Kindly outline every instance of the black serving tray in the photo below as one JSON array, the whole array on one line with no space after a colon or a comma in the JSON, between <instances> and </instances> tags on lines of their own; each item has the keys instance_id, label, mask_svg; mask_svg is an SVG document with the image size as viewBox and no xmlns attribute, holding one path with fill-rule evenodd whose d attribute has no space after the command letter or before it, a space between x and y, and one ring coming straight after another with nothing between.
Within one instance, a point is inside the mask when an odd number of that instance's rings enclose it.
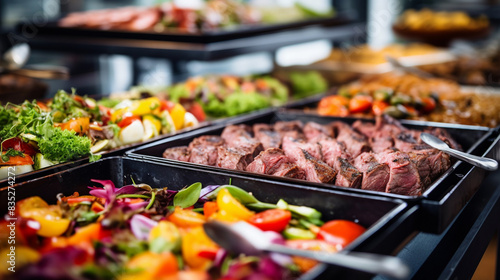
<instances>
[{"instance_id":1,"label":"black serving tray","mask_svg":"<svg viewBox=\"0 0 500 280\"><path fill-rule=\"evenodd\" d=\"M55 35L69 38L74 37L83 37L95 39L122 39L141 40L164 41L195 43L211 43L267 34L275 32L291 30L299 28L315 26L335 26L352 23L354 16L352 13L344 12L331 17L327 17L303 20L285 23L267 24L239 25L231 28L210 30L194 32L184 32L174 28L169 29L159 32L148 30L142 31L120 30L116 29L108 30L80 27L63 27L59 26L57 21L50 22L45 25L38 28L39 35ZM22 31L24 23L17 26L18 31Z\"/></svg>"},{"instance_id":2,"label":"black serving tray","mask_svg":"<svg viewBox=\"0 0 500 280\"><path fill-rule=\"evenodd\" d=\"M194 132L156 142L127 152L127 156L194 167L207 170L217 170L230 174L239 174L283 182L289 182L349 192L395 198L401 199L412 205L420 205L423 210L420 216L419 230L438 233L445 229L476 191L486 174L485 171L464 162L458 161L432 184L421 196L409 196L365 190L339 187L329 184L316 183L300 180L227 169L166 159L162 158L163 151L167 148L178 146L187 145L195 138L202 135L220 135L227 124L240 124L271 123L278 121L300 120L305 123L311 121L322 123L328 123L336 120L340 120L350 124L359 119L355 118L326 117L300 112L280 110L256 117L240 118L217 126L201 129ZM500 159L498 155L500 148L500 138L498 130L483 127L407 120L400 120L404 126L414 129L423 129L427 127L440 127L445 129L461 144L465 151L475 155L492 157L496 159ZM367 122L375 120L362 119Z\"/></svg>"},{"instance_id":3,"label":"black serving tray","mask_svg":"<svg viewBox=\"0 0 500 280\"><path fill-rule=\"evenodd\" d=\"M370 196L333 190L327 190L305 185L299 185L290 183L225 173L209 170L200 170L195 167L177 166L166 163L150 162L139 159L116 157L111 157L96 162L69 169L33 180L17 184L11 190L7 187L0 189L0 200L6 203L9 190L15 193L16 201L35 195L39 196L49 203L57 203L56 194L72 195L75 191L81 194L88 194L89 190L88 186L95 185L90 179L111 180L119 187L132 183L132 177L135 182L145 183L158 188L168 187L175 190L199 181L205 186L231 183L253 193L255 197L264 202L275 203L281 198L293 204L313 207L323 213L324 220L339 219L345 219L357 222L367 228L366 232L346 248L342 253L353 251L368 252L382 254L394 254L400 245L408 240L415 231L416 215L418 207L409 208L408 204L401 200L392 198ZM371 275L331 266L319 265L309 273L303 276L302 279L312 279L316 278L327 279L334 274L338 278L363 279L370 279ZM0 211L1 215L6 211L6 207Z\"/></svg>"}]
</instances>

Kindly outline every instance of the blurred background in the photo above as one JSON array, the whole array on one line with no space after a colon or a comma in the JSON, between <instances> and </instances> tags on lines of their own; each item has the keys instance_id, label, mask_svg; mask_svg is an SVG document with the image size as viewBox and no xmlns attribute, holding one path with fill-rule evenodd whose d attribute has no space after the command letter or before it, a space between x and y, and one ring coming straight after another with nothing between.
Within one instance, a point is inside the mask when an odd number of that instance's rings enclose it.
<instances>
[{"instance_id":1,"label":"blurred background","mask_svg":"<svg viewBox=\"0 0 500 280\"><path fill-rule=\"evenodd\" d=\"M32 53L27 64L62 65L69 67L71 76L69 80L44 80L48 87L44 97L50 97L59 89L69 90L72 86L78 89L79 94L96 95L107 95L112 92L127 91L132 85L168 85L194 75L213 73L230 73L240 75L271 72L275 65L285 66L310 63L324 58L329 55L332 46L344 47L366 43L375 48L379 48L398 40L392 31L391 26L399 14L406 9L427 7L436 10L462 10L473 16L483 14L487 16L494 27L500 18L500 0L399 1L371 0L366 1L362 0L348 1L334 0L298 1L314 10L326 10L332 8L339 14L349 14L353 22L365 23L364 28L352 27L350 31L351 35L336 39L317 40L297 45L280 47L272 51L259 51L240 54L236 53L227 58L214 60L210 59L199 60L193 59L150 57L142 52L132 55L113 54L107 51L103 54L98 51L74 52L70 48L62 49L55 47L51 50L47 47L37 48L40 28L72 12L114 8L131 5L136 6L151 6L163 1L153 0L21 0L14 1L2 0L0 7L0 30L2 34L0 49L2 53L14 43L25 42L32 44ZM257 0L248 2L258 5L275 5L284 7L293 5L295 0L286 0L264 1ZM185 5L197 5L198 0L180 1Z\"/></svg>"}]
</instances>

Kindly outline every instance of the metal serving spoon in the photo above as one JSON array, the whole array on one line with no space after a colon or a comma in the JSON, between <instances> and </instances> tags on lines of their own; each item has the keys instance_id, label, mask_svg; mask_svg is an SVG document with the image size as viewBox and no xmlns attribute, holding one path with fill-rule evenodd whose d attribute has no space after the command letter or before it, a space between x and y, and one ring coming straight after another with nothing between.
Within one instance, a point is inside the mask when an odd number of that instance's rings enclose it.
<instances>
[{"instance_id":1,"label":"metal serving spoon","mask_svg":"<svg viewBox=\"0 0 500 280\"><path fill-rule=\"evenodd\" d=\"M304 257L316 260L321 262L346 267L351 269L403 279L407 278L410 272L408 266L399 259L395 257L364 253L351 252L347 254L342 254L296 249L282 245L272 243L268 236L261 230L245 222L238 222L231 225L215 221L209 221L203 225L205 232L211 239L229 252L237 254L242 253L248 255L260 255L264 251Z\"/></svg>"},{"instance_id":2,"label":"metal serving spoon","mask_svg":"<svg viewBox=\"0 0 500 280\"><path fill-rule=\"evenodd\" d=\"M2 64L2 68L9 70L18 69L24 66L28 60L30 55L30 46L26 43L22 43L13 46L5 52L2 58L3 59Z\"/></svg>"},{"instance_id":3,"label":"metal serving spoon","mask_svg":"<svg viewBox=\"0 0 500 280\"><path fill-rule=\"evenodd\" d=\"M67 67L60 66L40 65L34 65L23 67L29 59L30 53L30 48L28 44L24 43L15 45L5 52L2 58L0 65L0 72L5 72L13 74L25 76L33 78L48 79L69 79L69 71Z\"/></svg>"},{"instance_id":4,"label":"metal serving spoon","mask_svg":"<svg viewBox=\"0 0 500 280\"><path fill-rule=\"evenodd\" d=\"M449 154L459 159L469 163L473 165L484 169L490 171L494 171L498 169L498 163L495 159L485 158L469 154L450 148L445 142L434 136L428 133L421 133L420 137L422 141L434 148L435 148Z\"/></svg>"}]
</instances>

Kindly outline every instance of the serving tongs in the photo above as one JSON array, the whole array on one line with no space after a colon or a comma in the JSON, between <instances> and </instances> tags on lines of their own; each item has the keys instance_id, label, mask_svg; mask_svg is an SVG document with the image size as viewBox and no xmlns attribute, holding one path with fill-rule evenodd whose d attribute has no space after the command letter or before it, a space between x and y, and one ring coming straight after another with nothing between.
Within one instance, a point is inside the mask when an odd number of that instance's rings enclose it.
<instances>
[{"instance_id":1,"label":"serving tongs","mask_svg":"<svg viewBox=\"0 0 500 280\"><path fill-rule=\"evenodd\" d=\"M350 252L345 254L296 249L283 245L273 243L267 235L259 229L245 222L239 222L232 224L228 224L215 221L209 221L203 225L205 232L212 240L231 253L238 254L242 253L248 255L261 255L264 251L304 257L316 260L320 262L344 267L360 271L388 276L400 279L404 279L408 277L410 271L407 265L396 257L380 255L368 253Z\"/></svg>"}]
</instances>

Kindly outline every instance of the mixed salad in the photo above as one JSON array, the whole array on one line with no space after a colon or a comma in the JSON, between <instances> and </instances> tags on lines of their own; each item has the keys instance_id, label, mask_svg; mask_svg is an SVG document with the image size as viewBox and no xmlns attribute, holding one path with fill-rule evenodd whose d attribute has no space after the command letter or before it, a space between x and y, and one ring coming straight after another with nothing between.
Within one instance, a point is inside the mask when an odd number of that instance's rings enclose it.
<instances>
[{"instance_id":1,"label":"mixed salad","mask_svg":"<svg viewBox=\"0 0 500 280\"><path fill-rule=\"evenodd\" d=\"M151 97L138 100L118 100L108 99L97 101L91 98L76 95L74 90L71 94L61 90L48 102L26 101L20 105L10 104L0 107L0 139L1 143L0 172L0 179L7 178L9 167L15 166L15 173L20 174L47 167L56 164L87 157L92 161L99 159L98 152L150 139L161 134L171 133L183 128L195 126L205 118L200 106L196 104L192 105L191 111L195 112L196 116L186 110L182 105L155 97Z\"/></svg>"},{"instance_id":2,"label":"mixed salad","mask_svg":"<svg viewBox=\"0 0 500 280\"><path fill-rule=\"evenodd\" d=\"M211 240L205 233L202 225L207 221L216 220L228 223L246 222L263 231L274 242L301 249L335 252L343 248L363 233L365 228L356 223L346 220L322 221L320 212L310 207L291 205L283 200L273 203L261 202L250 193L233 185L211 186L202 187L202 183L195 183L178 191L167 189L155 189L145 184L135 184L116 189L112 181L93 180L100 187L90 186L90 195L80 195L76 193L70 196L57 195L57 205L50 205L38 196L24 199L16 203L16 273L5 275L19 279L243 279L292 279L311 269L317 263L312 260L275 254L265 254L257 256L231 255ZM2 231L0 238L1 258L6 258L9 249L7 231ZM0 266L5 266L7 262L2 259ZM9 222L2 220L2 226Z\"/></svg>"},{"instance_id":3,"label":"mixed salad","mask_svg":"<svg viewBox=\"0 0 500 280\"><path fill-rule=\"evenodd\" d=\"M194 100L202 104L204 111L209 115L215 117L223 117L232 116L273 106L283 105L292 98L302 98L314 94L324 92L328 86L325 80L317 72L312 72L307 74L292 74L287 82L288 85L275 78L268 76L262 76L240 77L229 75L217 75L202 77L202 76L190 78L184 82L176 84L166 90L169 99L176 102L184 100Z\"/></svg>"}]
</instances>

